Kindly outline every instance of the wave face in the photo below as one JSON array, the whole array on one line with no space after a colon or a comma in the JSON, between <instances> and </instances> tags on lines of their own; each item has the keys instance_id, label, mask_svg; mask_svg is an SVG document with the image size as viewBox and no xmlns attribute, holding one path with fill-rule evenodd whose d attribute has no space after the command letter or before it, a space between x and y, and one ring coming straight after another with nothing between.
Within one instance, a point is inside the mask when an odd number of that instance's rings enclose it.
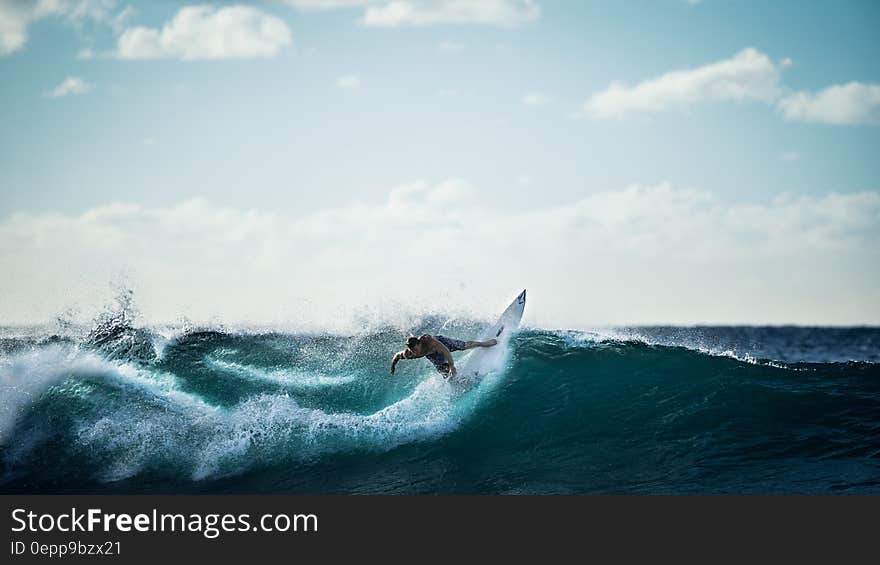
<instances>
[{"instance_id":1,"label":"wave face","mask_svg":"<svg viewBox=\"0 0 880 565\"><path fill-rule=\"evenodd\" d=\"M524 330L513 339L506 367L466 391L434 375L427 360L402 362L395 378L388 377L388 361L409 332L438 332L469 339L478 333L479 325L443 325L430 320L415 328L385 328L351 336L189 330L168 333L132 328L122 321L69 337L0 331L0 483L1 492L71 492L516 493L880 493L880 330L779 328L627 329L601 335L571 331Z\"/></svg>"}]
</instances>

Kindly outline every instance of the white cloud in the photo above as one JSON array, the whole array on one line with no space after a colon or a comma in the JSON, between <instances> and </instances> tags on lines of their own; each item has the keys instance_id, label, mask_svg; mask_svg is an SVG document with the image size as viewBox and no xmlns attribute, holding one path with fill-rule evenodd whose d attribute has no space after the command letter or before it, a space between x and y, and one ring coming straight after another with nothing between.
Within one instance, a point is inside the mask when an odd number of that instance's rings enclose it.
<instances>
[{"instance_id":1,"label":"white cloud","mask_svg":"<svg viewBox=\"0 0 880 565\"><path fill-rule=\"evenodd\" d=\"M0 0L0 56L8 55L22 48L29 39L28 28L35 22L52 17L59 17L74 25L81 25L87 22L107 24L112 27L119 16L116 12L116 0Z\"/></svg>"},{"instance_id":2,"label":"white cloud","mask_svg":"<svg viewBox=\"0 0 880 565\"><path fill-rule=\"evenodd\" d=\"M320 10L352 7L366 5L377 0L283 0L285 3L300 9L313 9Z\"/></svg>"},{"instance_id":3,"label":"white cloud","mask_svg":"<svg viewBox=\"0 0 880 565\"><path fill-rule=\"evenodd\" d=\"M326 10L343 8L364 7L361 21L364 25L378 27L424 26L446 24L479 24L506 27L517 27L535 20L540 16L540 8L535 0L282 0L287 4L302 10ZM461 51L462 45L454 42L443 42L439 48L443 51Z\"/></svg>"},{"instance_id":4,"label":"white cloud","mask_svg":"<svg viewBox=\"0 0 880 565\"><path fill-rule=\"evenodd\" d=\"M673 71L630 87L620 83L612 83L607 89L592 96L583 105L578 116L599 119L620 118L632 113L646 113L659 112L671 109L682 109L704 101L717 100L731 100L735 101L754 100L773 103L781 93L779 82L781 69L788 65L784 60L777 65L768 56L753 48L746 48L731 58L693 69Z\"/></svg>"},{"instance_id":5,"label":"white cloud","mask_svg":"<svg viewBox=\"0 0 880 565\"><path fill-rule=\"evenodd\" d=\"M37 19L36 11L32 7L8 0L0 0L0 55L7 55L21 48L26 42L28 38L27 29L31 22Z\"/></svg>"},{"instance_id":6,"label":"white cloud","mask_svg":"<svg viewBox=\"0 0 880 565\"><path fill-rule=\"evenodd\" d=\"M787 120L843 125L854 125L859 124L880 125L880 84L866 84L858 82L852 82L842 85L833 85L816 93L798 92L785 97L779 101L779 109Z\"/></svg>"},{"instance_id":7,"label":"white cloud","mask_svg":"<svg viewBox=\"0 0 880 565\"><path fill-rule=\"evenodd\" d=\"M279 50L291 43L291 33L283 20L251 7L238 5L220 8L203 5L182 7L172 20L159 29L143 27L134 27L123 30L118 40L117 57L124 59L146 59L175 58L185 60L261 58L275 56Z\"/></svg>"},{"instance_id":8,"label":"white cloud","mask_svg":"<svg viewBox=\"0 0 880 565\"><path fill-rule=\"evenodd\" d=\"M83 95L89 92L93 89L93 85L87 82L83 79L79 77L69 76L48 93L47 96L53 98L59 98L69 96L74 96Z\"/></svg>"},{"instance_id":9,"label":"white cloud","mask_svg":"<svg viewBox=\"0 0 880 565\"><path fill-rule=\"evenodd\" d=\"M38 4L41 3L48 6L52 6L57 10L64 12L69 18L78 23L90 21L112 24L117 18L124 18L133 8L127 7L117 13L117 4L116 0L38 0Z\"/></svg>"},{"instance_id":10,"label":"white cloud","mask_svg":"<svg viewBox=\"0 0 880 565\"><path fill-rule=\"evenodd\" d=\"M538 92L527 92L522 98L522 103L528 106L537 107L546 105L552 101L552 98L548 95L544 93Z\"/></svg>"},{"instance_id":11,"label":"white cloud","mask_svg":"<svg viewBox=\"0 0 880 565\"><path fill-rule=\"evenodd\" d=\"M418 181L394 188L383 202L353 202L295 217L277 211L237 210L196 198L164 209L121 203L95 208L78 215L20 213L0 220L0 270L17 276L0 278L0 320L19 321L50 319L73 304L89 308L95 291L120 271L128 274L147 320L177 319L270 322L291 320L326 325L362 315L371 303L385 316L402 310L449 309L489 315L523 285L529 288L533 300L528 323L569 327L608 323L832 323L877 323L880 319L880 247L880 192L815 196L782 196L768 202L728 204L705 191L677 188L664 184L599 192L553 206L512 209L490 204L468 182L454 179L438 183Z\"/></svg>"},{"instance_id":12,"label":"white cloud","mask_svg":"<svg viewBox=\"0 0 880 565\"><path fill-rule=\"evenodd\" d=\"M357 89L361 87L362 82L360 78L357 74L348 74L338 78L336 81L336 87L344 89Z\"/></svg>"},{"instance_id":13,"label":"white cloud","mask_svg":"<svg viewBox=\"0 0 880 565\"><path fill-rule=\"evenodd\" d=\"M393 211L420 211L426 206L452 204L464 198L473 191L469 183L461 179L449 179L437 184L431 184L423 180L398 186L390 191L387 202L387 209Z\"/></svg>"},{"instance_id":14,"label":"white cloud","mask_svg":"<svg viewBox=\"0 0 880 565\"><path fill-rule=\"evenodd\" d=\"M535 0L482 0L478 1L462 0L394 0L380 4L368 6L363 16L363 23L368 26L385 27L414 26L422 26L440 24L481 24L505 27L516 27L536 20L540 14L540 10Z\"/></svg>"},{"instance_id":15,"label":"white cloud","mask_svg":"<svg viewBox=\"0 0 880 565\"><path fill-rule=\"evenodd\" d=\"M110 25L115 33L122 33L127 26L128 22L134 18L138 12L138 10L132 6L128 5L118 13L112 16L109 21Z\"/></svg>"},{"instance_id":16,"label":"white cloud","mask_svg":"<svg viewBox=\"0 0 880 565\"><path fill-rule=\"evenodd\" d=\"M753 48L747 48L732 58L693 69L673 71L632 86L614 82L605 90L592 95L575 115L582 118L605 119L621 118L634 113L653 113L676 109L684 109L706 101L732 100L737 101L753 100L775 105L786 120L841 125L880 125L880 84L868 84L857 82L830 86L817 92L797 92L786 95L780 84L781 70L792 65L791 58L784 58L775 63L766 55Z\"/></svg>"}]
</instances>

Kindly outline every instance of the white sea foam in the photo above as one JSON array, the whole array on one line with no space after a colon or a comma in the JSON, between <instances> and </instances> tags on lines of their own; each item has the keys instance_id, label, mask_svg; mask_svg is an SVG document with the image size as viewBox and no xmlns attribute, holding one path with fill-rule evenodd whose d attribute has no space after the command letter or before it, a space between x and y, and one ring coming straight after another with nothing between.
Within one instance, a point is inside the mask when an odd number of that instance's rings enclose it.
<instances>
[{"instance_id":1,"label":"white sea foam","mask_svg":"<svg viewBox=\"0 0 880 565\"><path fill-rule=\"evenodd\" d=\"M5 443L21 411L35 400L44 390L67 377L70 371L73 354L69 348L61 346L51 346L0 360L0 444ZM83 366L92 364L92 359L79 359L77 363Z\"/></svg>"},{"instance_id":2,"label":"white sea foam","mask_svg":"<svg viewBox=\"0 0 880 565\"><path fill-rule=\"evenodd\" d=\"M355 375L332 375L280 368L268 369L221 359L216 356L208 355L204 360L206 364L216 369L229 372L252 379L268 381L294 388L314 388L333 387L347 384L355 381Z\"/></svg>"},{"instance_id":3,"label":"white sea foam","mask_svg":"<svg viewBox=\"0 0 880 565\"><path fill-rule=\"evenodd\" d=\"M6 455L20 461L29 450L52 435L54 429L43 429L54 424L30 418L27 430L16 429L16 423L34 401L46 393L62 395L71 428L58 431L71 438L65 449L73 449L100 469L96 478L110 482L132 477L148 469L185 474L196 480L239 473L255 465L313 459L329 452L360 449L382 451L407 443L432 439L456 429L473 411L494 381L488 380L468 391L433 374L417 384L408 395L373 413L333 412L302 405L289 393L262 394L228 407L213 406L196 394L186 391L175 375L142 366L104 360L71 346L44 347L34 352L5 359L0 366L0 438L13 440ZM304 375L293 373L256 371L255 376L294 383ZM306 386L331 386L355 378L314 375ZM221 361L231 370L255 372L253 368ZM65 386L51 389L64 381Z\"/></svg>"}]
</instances>

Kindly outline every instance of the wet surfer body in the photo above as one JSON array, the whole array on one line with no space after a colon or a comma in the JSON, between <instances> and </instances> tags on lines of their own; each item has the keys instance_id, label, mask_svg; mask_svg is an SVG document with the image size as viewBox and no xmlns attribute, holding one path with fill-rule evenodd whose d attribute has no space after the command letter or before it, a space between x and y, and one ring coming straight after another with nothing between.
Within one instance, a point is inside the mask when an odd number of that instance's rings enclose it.
<instances>
[{"instance_id":1,"label":"wet surfer body","mask_svg":"<svg viewBox=\"0 0 880 565\"><path fill-rule=\"evenodd\" d=\"M456 369L451 352L471 349L477 347L490 347L497 344L497 340L493 339L486 341L464 341L450 338L440 335L434 336L425 334L419 337L411 336L406 340L406 349L395 354L391 364L391 375L395 373L397 363L402 359L413 359L425 357L432 362L437 370L445 377L455 377Z\"/></svg>"}]
</instances>

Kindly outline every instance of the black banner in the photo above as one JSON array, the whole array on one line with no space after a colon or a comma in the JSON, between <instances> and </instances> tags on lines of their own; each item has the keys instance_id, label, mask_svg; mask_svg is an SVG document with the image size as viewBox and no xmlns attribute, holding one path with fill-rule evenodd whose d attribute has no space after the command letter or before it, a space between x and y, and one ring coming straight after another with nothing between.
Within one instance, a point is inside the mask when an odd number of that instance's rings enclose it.
<instances>
[{"instance_id":1,"label":"black banner","mask_svg":"<svg viewBox=\"0 0 880 565\"><path fill-rule=\"evenodd\" d=\"M876 497L484 497L205 496L13 496L2 496L3 563L90 558L125 563L188 558L219 560L300 559L330 560L367 557L385 562L444 559L464 560L473 552L547 562L600 558L621 559L693 558L705 561L806 558L837 562L868 556L880 503Z\"/></svg>"}]
</instances>

